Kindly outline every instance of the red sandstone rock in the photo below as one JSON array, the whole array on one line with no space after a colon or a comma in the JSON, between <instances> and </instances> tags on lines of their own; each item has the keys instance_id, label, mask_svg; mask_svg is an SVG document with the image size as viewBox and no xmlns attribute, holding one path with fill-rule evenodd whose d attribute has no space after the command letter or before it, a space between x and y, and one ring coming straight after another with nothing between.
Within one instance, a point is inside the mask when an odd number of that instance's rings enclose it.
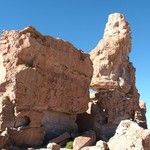
<instances>
[{"instance_id":1,"label":"red sandstone rock","mask_svg":"<svg viewBox=\"0 0 150 150\"><path fill-rule=\"evenodd\" d=\"M131 50L131 42L130 27L126 21L124 16L122 14L114 13L116 14L111 14L108 19L108 24L107 22L103 38L98 44L95 49L94 49L90 52L90 56L93 63L94 72L91 84L91 87L96 90L107 89L120 89L124 91L125 92L129 92L129 89L130 91L132 85L133 79L130 74L131 70L130 69L129 63L128 56Z\"/></svg>"},{"instance_id":2,"label":"red sandstone rock","mask_svg":"<svg viewBox=\"0 0 150 150\"><path fill-rule=\"evenodd\" d=\"M57 143L58 144L64 141L65 140L70 138L71 137L69 133L65 132L67 133L64 133L61 135L49 141L49 143Z\"/></svg>"},{"instance_id":3,"label":"red sandstone rock","mask_svg":"<svg viewBox=\"0 0 150 150\"><path fill-rule=\"evenodd\" d=\"M91 130L86 132L81 136L79 136L74 139L73 146L73 150L79 150L84 147L89 146L93 146L91 145L95 144L96 140L96 136L94 131Z\"/></svg>"},{"instance_id":4,"label":"red sandstone rock","mask_svg":"<svg viewBox=\"0 0 150 150\"><path fill-rule=\"evenodd\" d=\"M44 138L44 129L40 127L41 128L22 128L21 130L21 128L17 130L13 129L9 129L8 132L10 136L10 137L15 145L17 146L21 146L22 148L22 146L26 147L31 146L38 146L43 144Z\"/></svg>"},{"instance_id":5,"label":"red sandstone rock","mask_svg":"<svg viewBox=\"0 0 150 150\"><path fill-rule=\"evenodd\" d=\"M5 131L5 128L11 128L11 136L17 145L40 145L43 141L46 132L46 138L51 138L67 131L72 132L77 130L77 126L75 122L76 118L76 114L84 112L87 110L89 98L89 87L93 70L91 61L88 54L76 49L73 45L60 39L55 39L49 36L44 36L42 35L32 27L28 27L20 31L4 31L0 40L0 129ZM33 131L36 135L32 136ZM32 137L33 139L28 138L26 137ZM56 126L54 122L57 122ZM28 128L26 130L22 128Z\"/></svg>"},{"instance_id":6,"label":"red sandstone rock","mask_svg":"<svg viewBox=\"0 0 150 150\"><path fill-rule=\"evenodd\" d=\"M1 95L0 97L0 130L4 130L3 131L7 128L15 127L14 126L15 122L14 115L14 108L13 104L10 100L9 97L3 97L3 99Z\"/></svg>"},{"instance_id":7,"label":"red sandstone rock","mask_svg":"<svg viewBox=\"0 0 150 150\"><path fill-rule=\"evenodd\" d=\"M59 145L55 143L49 143L47 146L48 149L53 150L60 150L60 145Z\"/></svg>"},{"instance_id":8,"label":"red sandstone rock","mask_svg":"<svg viewBox=\"0 0 150 150\"><path fill-rule=\"evenodd\" d=\"M131 34L130 27L125 18L122 14L115 13L110 15L107 22L103 38L98 44L95 49L90 52L90 57L93 63L93 67L94 71L91 83L91 88L97 91L93 94L90 94L91 100L89 103L89 108L86 113L80 114L78 116L77 121L80 131L90 130L91 129L95 131L98 139L101 139L106 141L115 134L116 129L121 120L130 119L138 123L142 127L146 128L145 108L139 108L139 95L135 85L135 69L132 64L129 60L129 54L131 50Z\"/></svg>"},{"instance_id":9,"label":"red sandstone rock","mask_svg":"<svg viewBox=\"0 0 150 150\"><path fill-rule=\"evenodd\" d=\"M0 135L0 149L3 150L11 150L12 148L12 143L9 138L9 135L7 131L3 131Z\"/></svg>"},{"instance_id":10,"label":"red sandstone rock","mask_svg":"<svg viewBox=\"0 0 150 150\"><path fill-rule=\"evenodd\" d=\"M44 110L49 109L60 112L75 113L79 113L85 111L88 99L88 91L91 75L92 77L92 68L90 60L87 54L80 51L75 48L69 43L59 39L55 39L51 37L47 36L43 36L39 33L32 27L28 27L21 31L17 31L3 32L1 40L1 54L3 58L4 62L1 66L3 65L6 71L6 76L3 82L4 84L6 79L12 83L6 85L7 89L9 87L11 92L14 88L15 89L14 93L12 91L11 96L16 96L15 105L16 103L16 111L20 111L20 109L28 110L31 107L36 110ZM4 40L8 42L7 43L3 43ZM12 86L15 82L15 87ZM40 89L40 91L37 90Z\"/></svg>"},{"instance_id":11,"label":"red sandstone rock","mask_svg":"<svg viewBox=\"0 0 150 150\"><path fill-rule=\"evenodd\" d=\"M109 150L109 149L106 142L102 141L98 141L95 146L88 146L81 149L82 150Z\"/></svg>"},{"instance_id":12,"label":"red sandstone rock","mask_svg":"<svg viewBox=\"0 0 150 150\"><path fill-rule=\"evenodd\" d=\"M123 122L122 120L118 127L116 131L116 134L109 140L108 145L110 150L128 150L132 149L143 150L149 150L150 146L150 130L144 129L138 126L138 124L129 120L124 120Z\"/></svg>"}]
</instances>

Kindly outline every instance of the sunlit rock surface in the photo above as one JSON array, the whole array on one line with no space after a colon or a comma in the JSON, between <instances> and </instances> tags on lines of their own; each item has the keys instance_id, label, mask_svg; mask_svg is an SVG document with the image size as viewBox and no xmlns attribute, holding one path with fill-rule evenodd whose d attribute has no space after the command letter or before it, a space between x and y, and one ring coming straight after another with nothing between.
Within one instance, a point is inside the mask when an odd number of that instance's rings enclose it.
<instances>
[{"instance_id":1,"label":"sunlit rock surface","mask_svg":"<svg viewBox=\"0 0 150 150\"><path fill-rule=\"evenodd\" d=\"M76 114L81 113L86 111L88 107L89 97L89 87L91 80L93 70L91 61L88 54L86 54L80 50L76 49L73 45L60 39L55 39L49 36L42 36L34 27L28 27L22 30L3 31L0 41L0 113L0 128L3 132L6 128L11 128L10 133L16 145L29 145L29 146L42 144L45 136L45 134L47 138L54 137L66 131L71 132L77 132L76 118ZM32 140L28 138L32 136Z\"/></svg>"}]
</instances>

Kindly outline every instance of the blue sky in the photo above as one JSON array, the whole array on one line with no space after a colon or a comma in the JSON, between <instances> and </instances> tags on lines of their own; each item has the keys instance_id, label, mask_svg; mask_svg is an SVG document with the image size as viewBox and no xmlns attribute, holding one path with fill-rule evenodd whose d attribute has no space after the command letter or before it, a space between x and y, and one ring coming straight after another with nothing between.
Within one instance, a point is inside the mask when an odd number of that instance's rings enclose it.
<instances>
[{"instance_id":1,"label":"blue sky","mask_svg":"<svg viewBox=\"0 0 150 150\"><path fill-rule=\"evenodd\" d=\"M150 64L150 7L150 1L146 0L140 1L142 0L0 0L0 32L3 30L22 29L27 26L32 25L43 34L50 35L54 37L58 37L71 42L78 48L82 49L86 52L90 52L97 44L102 37L106 22L109 14L116 12L123 13L126 17L131 26L132 34L132 51L130 55L130 59L133 63L136 68L136 84L142 100L146 101L147 105L147 119L150 129Z\"/></svg>"}]
</instances>

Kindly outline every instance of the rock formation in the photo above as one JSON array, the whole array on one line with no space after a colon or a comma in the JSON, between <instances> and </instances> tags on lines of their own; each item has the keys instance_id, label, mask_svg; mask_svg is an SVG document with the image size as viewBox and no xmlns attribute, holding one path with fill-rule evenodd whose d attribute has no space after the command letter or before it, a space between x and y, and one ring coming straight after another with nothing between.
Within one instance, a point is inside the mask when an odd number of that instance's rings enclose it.
<instances>
[{"instance_id":1,"label":"rock formation","mask_svg":"<svg viewBox=\"0 0 150 150\"><path fill-rule=\"evenodd\" d=\"M140 127L136 123L129 120L124 120L126 121L121 121L121 122L117 128L115 135L109 140L108 145L110 150L149 150L150 148L150 130L146 129L144 129ZM124 142L121 142L122 141Z\"/></svg>"},{"instance_id":2,"label":"rock formation","mask_svg":"<svg viewBox=\"0 0 150 150\"><path fill-rule=\"evenodd\" d=\"M129 54L131 50L131 34L130 27L125 18L122 14L116 13L110 15L107 22L103 38L94 49L90 52L90 56L93 63L93 67L94 71L91 83L91 88L97 91L94 95L91 96L90 108L89 108L88 112L78 116L78 120L77 121L81 131L83 131L82 127L88 122L88 129L94 129L97 134L97 138L102 139L106 141L114 135L116 127L117 127L121 120L130 119L138 123L142 126L146 128L145 112L139 106L139 95L137 90L135 86L135 69L132 64L129 60Z\"/></svg>"},{"instance_id":3,"label":"rock formation","mask_svg":"<svg viewBox=\"0 0 150 150\"><path fill-rule=\"evenodd\" d=\"M41 145L46 137L48 140L65 132L77 132L76 116L78 113L82 113L86 111L88 107L89 97L89 87L91 80L93 70L91 61L88 54L76 49L73 45L60 39L55 39L49 36L44 36L42 35L32 27L28 27L20 31L3 31L0 40L0 128L1 132L7 129L13 143L18 146L34 146Z\"/></svg>"},{"instance_id":4,"label":"rock formation","mask_svg":"<svg viewBox=\"0 0 150 150\"><path fill-rule=\"evenodd\" d=\"M0 40L0 149L9 149L20 150L20 147L36 147L41 145L50 149L55 150L65 145L71 147L75 150L81 149L86 150L97 150L95 149L112 150L141 149L148 150L150 146L150 130L144 129L147 128L145 115L146 111L146 106L144 102L139 100L139 94L135 85L135 69L129 59L129 54L131 51L131 35L130 26L122 14L117 13L109 15L103 38L91 52L90 56L77 49L70 43L59 39L55 39L49 36L43 36L32 27L28 27L20 31L3 31ZM89 88L96 91L91 93L89 99Z\"/></svg>"},{"instance_id":5,"label":"rock formation","mask_svg":"<svg viewBox=\"0 0 150 150\"><path fill-rule=\"evenodd\" d=\"M135 79L134 78L134 74L135 70L132 65L129 61L128 56L131 50L131 36L130 27L126 21L124 16L116 13L109 16L108 20L103 37L103 38L98 44L95 49L93 49L90 53L91 59L93 63L94 72L93 73L93 77L91 83L91 87L95 90L99 91L100 90L117 89L123 91L124 93L128 93L129 92L132 87L133 89ZM133 76L130 75L133 74Z\"/></svg>"}]
</instances>

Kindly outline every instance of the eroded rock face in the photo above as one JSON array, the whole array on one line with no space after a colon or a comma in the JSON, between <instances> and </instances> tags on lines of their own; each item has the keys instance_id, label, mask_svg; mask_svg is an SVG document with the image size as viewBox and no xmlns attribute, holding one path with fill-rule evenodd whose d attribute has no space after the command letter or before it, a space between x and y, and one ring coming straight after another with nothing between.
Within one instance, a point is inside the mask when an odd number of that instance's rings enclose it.
<instances>
[{"instance_id":1,"label":"eroded rock face","mask_svg":"<svg viewBox=\"0 0 150 150\"><path fill-rule=\"evenodd\" d=\"M0 40L0 107L0 129L5 131L5 128L11 128L11 133L18 136L12 137L17 145L37 145L42 143L44 138L45 133L58 135L62 132L76 130L77 126L75 122L76 114L84 112L87 110L89 98L89 87L92 75L92 64L88 54L83 53L82 51L78 50L71 44L60 39L55 39L49 36L44 36L42 35L32 27L28 27L20 31L4 31ZM30 136L31 132L36 132L37 128L39 132L33 136L31 142L28 138L25 142L25 136ZM57 126L53 124L55 120ZM20 143L17 143L18 139L20 139ZM61 118L60 124L58 123L60 118Z\"/></svg>"},{"instance_id":2,"label":"eroded rock face","mask_svg":"<svg viewBox=\"0 0 150 150\"><path fill-rule=\"evenodd\" d=\"M110 15L107 22L103 38L98 44L95 49L91 51L90 56L93 63L94 72L91 84L91 87L98 92L95 97L98 97L98 103L100 103L100 107L102 107L110 118L113 115L117 118L112 120L117 121L118 119L117 123L123 119L131 119L139 123L140 117L141 115L143 119L145 115L139 106L139 95L137 90L135 86L135 69L132 64L129 60L129 54L131 50L131 34L130 27L125 18L122 14L116 13ZM121 114L117 115L117 111L122 110L120 109L124 109ZM110 92L111 89L115 92ZM103 90L107 90L104 93ZM119 109L115 111L114 109ZM142 126L147 126L143 124ZM109 118L108 121L109 123Z\"/></svg>"},{"instance_id":3,"label":"eroded rock face","mask_svg":"<svg viewBox=\"0 0 150 150\"><path fill-rule=\"evenodd\" d=\"M146 103L144 101L140 101L139 103L140 109L140 111L136 111L135 115L135 119L138 124L142 127L146 129L147 129L146 115Z\"/></svg>"},{"instance_id":4,"label":"eroded rock face","mask_svg":"<svg viewBox=\"0 0 150 150\"><path fill-rule=\"evenodd\" d=\"M3 131L2 134L0 131L0 149L2 150L6 149L7 150L11 150L12 148L12 144L7 131Z\"/></svg>"},{"instance_id":5,"label":"eroded rock face","mask_svg":"<svg viewBox=\"0 0 150 150\"><path fill-rule=\"evenodd\" d=\"M77 122L81 131L84 131L84 126L88 127L86 130L92 129L96 131L97 138L107 141L111 137L113 136L117 127L121 120L130 119L138 123L142 127L146 128L146 121L145 114L146 110L143 104L140 109L139 102L139 95L135 85L135 69L132 64L129 60L129 54L131 50L131 34L130 27L125 18L122 14L116 13L110 15L107 22L103 38L98 44L90 53L90 57L93 63L93 67L94 71L91 83L91 88L97 91L90 94L91 98L91 101L89 106L89 110L85 113L78 116ZM88 125L86 125L88 121Z\"/></svg>"},{"instance_id":6,"label":"eroded rock face","mask_svg":"<svg viewBox=\"0 0 150 150\"><path fill-rule=\"evenodd\" d=\"M106 141L111 137L113 136L117 127L121 120L130 119L134 120L134 116L135 114L133 105L134 106L135 105L133 99L129 97L124 93L121 92L117 90L102 90L95 94L95 100L93 100L89 106L89 110L85 113L78 116L77 122L79 125L79 127L81 126L85 126L87 121L89 126L89 129L94 129L96 132L98 140L99 139L105 140ZM82 130L82 128L79 128L80 129Z\"/></svg>"},{"instance_id":7,"label":"eroded rock face","mask_svg":"<svg viewBox=\"0 0 150 150\"><path fill-rule=\"evenodd\" d=\"M121 122L117 128L115 135L109 140L108 145L110 150L120 150L118 149L124 150L129 149L134 150L138 149L143 150L149 150L150 146L150 130L146 129L144 129L140 127L136 123L129 120L124 120L126 121L121 121ZM124 142L121 142L122 141Z\"/></svg>"},{"instance_id":8,"label":"eroded rock face","mask_svg":"<svg viewBox=\"0 0 150 150\"><path fill-rule=\"evenodd\" d=\"M129 62L128 56L131 50L131 38L130 27L126 21L124 16L121 14L116 13L109 16L106 26L103 38L98 44L95 49L94 49L90 52L90 56L93 63L94 73L93 71L93 76L91 84L91 87L96 90L107 89L120 89L127 93L128 92L129 92L134 81L134 75L132 78L131 73L135 71Z\"/></svg>"}]
</instances>

